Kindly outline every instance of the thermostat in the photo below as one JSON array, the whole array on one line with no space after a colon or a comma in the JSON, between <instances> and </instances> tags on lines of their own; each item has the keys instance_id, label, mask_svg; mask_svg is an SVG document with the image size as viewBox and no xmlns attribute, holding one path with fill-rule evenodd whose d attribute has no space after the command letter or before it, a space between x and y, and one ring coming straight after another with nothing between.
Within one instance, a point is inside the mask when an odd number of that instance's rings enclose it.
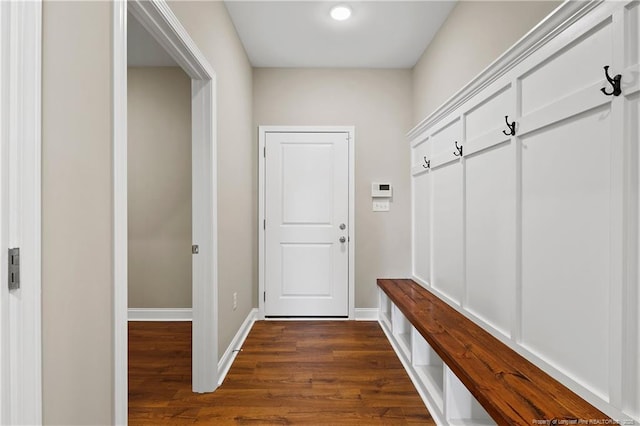
<instances>
[{"instance_id":1,"label":"thermostat","mask_svg":"<svg viewBox=\"0 0 640 426\"><path fill-rule=\"evenodd\" d=\"M390 183L385 183L374 182L372 185L371 196L375 198L392 198L392 187Z\"/></svg>"}]
</instances>

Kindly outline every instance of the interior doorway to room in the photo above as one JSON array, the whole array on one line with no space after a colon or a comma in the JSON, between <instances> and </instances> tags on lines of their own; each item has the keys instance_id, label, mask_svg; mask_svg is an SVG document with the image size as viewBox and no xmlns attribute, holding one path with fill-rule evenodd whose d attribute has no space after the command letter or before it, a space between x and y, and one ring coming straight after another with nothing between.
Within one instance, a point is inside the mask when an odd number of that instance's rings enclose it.
<instances>
[{"instance_id":1,"label":"interior doorway to room","mask_svg":"<svg viewBox=\"0 0 640 426\"><path fill-rule=\"evenodd\" d=\"M353 141L353 128L290 128L260 127L260 141L263 157L260 162L261 198L260 202L262 225L260 246L262 266L261 271L261 307L265 317L349 317L353 315Z\"/></svg>"},{"instance_id":2,"label":"interior doorway to room","mask_svg":"<svg viewBox=\"0 0 640 426\"><path fill-rule=\"evenodd\" d=\"M113 139L114 171L113 179L114 193L114 381L114 423L126 425L128 404L127 377L127 333L128 254L128 217L127 200L128 196L127 101L128 42L127 21L135 19L189 77L191 116L191 244L199 247L193 251L188 246L188 253L191 258L192 304L192 391L197 392L211 392L218 387L217 314L217 230L216 217L217 205L215 160L216 148L216 128L214 107L216 94L215 73L187 32L182 26L165 1L128 0L112 2L113 9L114 123ZM148 265L152 268L159 265Z\"/></svg>"},{"instance_id":3,"label":"interior doorway to room","mask_svg":"<svg viewBox=\"0 0 640 426\"><path fill-rule=\"evenodd\" d=\"M192 178L191 155L191 79L153 39L131 14L128 18L128 71L127 75L128 93L128 168L128 304L130 320L190 320L192 304L192 207L191 182Z\"/></svg>"}]
</instances>

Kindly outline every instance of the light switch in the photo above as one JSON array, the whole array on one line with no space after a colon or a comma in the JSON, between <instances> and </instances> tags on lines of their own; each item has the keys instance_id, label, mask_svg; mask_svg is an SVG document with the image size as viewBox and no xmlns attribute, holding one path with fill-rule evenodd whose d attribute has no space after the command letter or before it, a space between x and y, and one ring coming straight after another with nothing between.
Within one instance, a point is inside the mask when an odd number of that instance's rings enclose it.
<instances>
[{"instance_id":1,"label":"light switch","mask_svg":"<svg viewBox=\"0 0 640 426\"><path fill-rule=\"evenodd\" d=\"M390 203L389 199L374 199L373 204L373 211L376 212L385 212L390 210Z\"/></svg>"}]
</instances>

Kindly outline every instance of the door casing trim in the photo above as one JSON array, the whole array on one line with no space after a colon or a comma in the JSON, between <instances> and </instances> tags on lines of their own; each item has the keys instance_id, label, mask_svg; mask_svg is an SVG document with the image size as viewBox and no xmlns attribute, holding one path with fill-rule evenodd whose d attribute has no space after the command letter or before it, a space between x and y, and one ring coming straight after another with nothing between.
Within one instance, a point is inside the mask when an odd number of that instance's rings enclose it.
<instances>
[{"instance_id":1,"label":"door casing trim","mask_svg":"<svg viewBox=\"0 0 640 426\"><path fill-rule=\"evenodd\" d=\"M259 272L258 299L258 315L261 320L265 320L264 307L265 277L266 266L265 257L265 230L263 225L265 218L265 182L266 160L264 156L266 136L267 133L347 133L349 137L349 146L348 150L349 156L349 187L348 192L349 196L348 207L349 212L348 217L349 222L348 233L349 244L348 249L348 320L355 320L355 231L356 227L355 218L355 126L275 126L261 125L258 129L258 169L259 183L258 194L259 198L258 202L259 260L258 268Z\"/></svg>"},{"instance_id":2,"label":"door casing trim","mask_svg":"<svg viewBox=\"0 0 640 426\"><path fill-rule=\"evenodd\" d=\"M0 284L0 424L42 424L42 312L41 308L42 268L41 206L42 106L42 2L37 0L28 2L1 2L0 7L2 61L0 61L2 93L0 110L1 152L2 194L0 198L1 219L0 260L3 265ZM10 292L7 285L6 269L9 247L20 247L21 288Z\"/></svg>"}]
</instances>

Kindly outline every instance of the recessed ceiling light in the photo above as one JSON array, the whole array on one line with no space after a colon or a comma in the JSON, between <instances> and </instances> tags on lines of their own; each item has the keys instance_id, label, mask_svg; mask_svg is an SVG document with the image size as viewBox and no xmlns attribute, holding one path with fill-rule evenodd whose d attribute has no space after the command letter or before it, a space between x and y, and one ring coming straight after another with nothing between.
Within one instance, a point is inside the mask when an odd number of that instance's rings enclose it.
<instances>
[{"instance_id":1,"label":"recessed ceiling light","mask_svg":"<svg viewBox=\"0 0 640 426\"><path fill-rule=\"evenodd\" d=\"M338 5L336 6L335 6L331 9L330 14L333 19L338 21L342 21L346 20L350 17L352 12L350 7L349 7L345 5Z\"/></svg>"}]
</instances>

